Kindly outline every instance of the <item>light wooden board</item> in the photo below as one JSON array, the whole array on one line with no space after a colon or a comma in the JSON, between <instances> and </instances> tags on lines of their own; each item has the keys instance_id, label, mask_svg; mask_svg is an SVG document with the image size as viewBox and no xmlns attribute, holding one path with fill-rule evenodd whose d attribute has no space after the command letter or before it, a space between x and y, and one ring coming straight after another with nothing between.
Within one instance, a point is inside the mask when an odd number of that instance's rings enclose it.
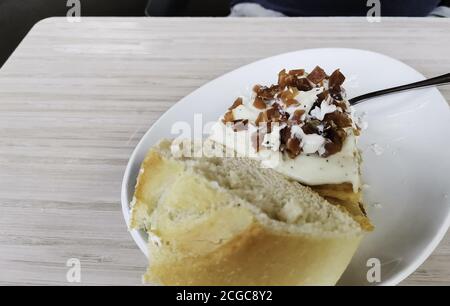
<instances>
[{"instance_id":1,"label":"light wooden board","mask_svg":"<svg viewBox=\"0 0 450 306\"><path fill-rule=\"evenodd\" d=\"M83 18L81 23L68 23L65 18L50 18L37 24L0 71L0 284L66 284L67 260L74 257L82 261L82 284L139 284L147 262L127 232L120 208L120 188L122 175L131 152L144 133L161 114L181 98L210 80L240 66L265 57L300 49L322 47L349 47L377 51L401 60L428 76L447 73L450 67L450 21L442 19L386 19L379 23L369 23L363 18L272 19L106 18ZM450 284L450 239L448 235L431 257L402 284ZM450 101L450 87L440 89Z\"/></svg>"}]
</instances>

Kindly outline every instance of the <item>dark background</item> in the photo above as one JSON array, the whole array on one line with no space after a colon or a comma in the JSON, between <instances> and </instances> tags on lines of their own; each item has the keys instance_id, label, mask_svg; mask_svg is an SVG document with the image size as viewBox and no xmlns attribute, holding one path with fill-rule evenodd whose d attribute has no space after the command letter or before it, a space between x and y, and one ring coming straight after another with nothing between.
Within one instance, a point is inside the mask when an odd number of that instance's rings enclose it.
<instances>
[{"instance_id":1,"label":"dark background","mask_svg":"<svg viewBox=\"0 0 450 306\"><path fill-rule=\"evenodd\" d=\"M81 4L81 15L86 16L195 16L227 16L229 13L229 6L230 0L80 0ZM65 16L69 8L66 7L67 0L0 0L0 68L23 38L35 23L45 18L55 16ZM442 0L443 4L450 6L450 0Z\"/></svg>"},{"instance_id":2,"label":"dark background","mask_svg":"<svg viewBox=\"0 0 450 306\"><path fill-rule=\"evenodd\" d=\"M175 1L159 0L150 1L146 0L80 0L81 4L81 16L145 16L146 13L153 16L226 16L229 12L229 0L196 0L192 1L180 0ZM69 8L66 7L67 0L0 0L0 68L6 60L35 23L45 18L55 16L65 16Z\"/></svg>"}]
</instances>

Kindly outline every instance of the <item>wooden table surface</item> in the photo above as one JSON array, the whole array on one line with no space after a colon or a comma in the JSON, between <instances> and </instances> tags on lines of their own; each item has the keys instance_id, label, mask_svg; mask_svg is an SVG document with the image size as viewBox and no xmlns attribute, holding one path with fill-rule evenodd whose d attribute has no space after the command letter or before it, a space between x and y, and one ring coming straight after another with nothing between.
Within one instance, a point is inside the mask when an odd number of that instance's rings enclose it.
<instances>
[{"instance_id":1,"label":"wooden table surface","mask_svg":"<svg viewBox=\"0 0 450 306\"><path fill-rule=\"evenodd\" d=\"M383 19L381 23L368 23L365 18L220 19L160 18L84 18L80 23L70 23L64 18L53 18L39 21L0 71L0 284L66 284L66 261L70 258L81 259L82 284L139 284L146 265L146 260L129 235L121 213L120 190L122 175L131 152L144 133L160 115L181 98L212 79L252 61L285 52L315 47L345 47L366 49L380 52L403 61L427 76L447 73L450 67L450 19ZM446 236L431 257L402 284L450 285L450 235ZM441 91L450 102L450 87L442 87Z\"/></svg>"}]
</instances>

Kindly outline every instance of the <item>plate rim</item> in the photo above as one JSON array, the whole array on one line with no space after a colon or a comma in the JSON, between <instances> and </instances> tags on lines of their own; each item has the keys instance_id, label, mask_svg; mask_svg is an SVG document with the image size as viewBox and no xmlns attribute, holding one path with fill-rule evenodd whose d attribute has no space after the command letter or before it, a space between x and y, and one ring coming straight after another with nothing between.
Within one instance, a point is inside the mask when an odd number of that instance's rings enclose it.
<instances>
[{"instance_id":1,"label":"plate rim","mask_svg":"<svg viewBox=\"0 0 450 306\"><path fill-rule=\"evenodd\" d=\"M194 90L176 102L159 117L148 129L136 145L128 161L123 177L121 187L121 199L122 213L129 231L134 241L147 258L149 257L147 246L142 231L130 229L130 203L132 199L128 199L128 188L130 181L130 174L139 152L141 152L144 145L145 140L152 131L160 122L164 120L166 116L177 104L181 103L189 97L194 94L205 86L212 83L233 73L236 73L250 66L256 65L266 61L281 57L292 55L301 52L319 52L337 50L344 51L365 53L374 55L385 58L398 63L409 68L425 80L424 75L409 65L397 59L381 53L363 49L351 48L310 48L282 53L257 60L244 65L225 73L207 82ZM443 239L450 227L450 209L445 219L436 235L429 241L427 245L419 254L410 265L402 269L377 285L386 286L395 286L405 279L419 268L434 251ZM433 88L445 102L447 100L438 89Z\"/></svg>"}]
</instances>

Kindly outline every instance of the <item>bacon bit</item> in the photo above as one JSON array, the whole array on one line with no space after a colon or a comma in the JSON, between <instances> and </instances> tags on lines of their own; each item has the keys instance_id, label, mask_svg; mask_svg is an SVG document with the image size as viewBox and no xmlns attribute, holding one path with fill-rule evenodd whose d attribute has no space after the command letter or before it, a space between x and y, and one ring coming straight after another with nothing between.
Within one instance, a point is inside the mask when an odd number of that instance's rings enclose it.
<instances>
[{"instance_id":1,"label":"bacon bit","mask_svg":"<svg viewBox=\"0 0 450 306\"><path fill-rule=\"evenodd\" d=\"M241 105L243 105L243 101L241 97L240 97L236 99L233 104L229 109L228 107L228 110L232 110L236 108Z\"/></svg>"},{"instance_id":2,"label":"bacon bit","mask_svg":"<svg viewBox=\"0 0 450 306\"><path fill-rule=\"evenodd\" d=\"M337 127L341 128L350 127L352 126L352 122L350 118L347 114L337 111L332 112L334 113L329 113L324 116L324 121L331 124L331 120Z\"/></svg>"},{"instance_id":3,"label":"bacon bit","mask_svg":"<svg viewBox=\"0 0 450 306\"><path fill-rule=\"evenodd\" d=\"M226 112L223 119L222 120L223 123L233 122L234 120L234 116L232 111L231 110L227 112Z\"/></svg>"},{"instance_id":4,"label":"bacon bit","mask_svg":"<svg viewBox=\"0 0 450 306\"><path fill-rule=\"evenodd\" d=\"M254 84L253 91L254 92L257 94L258 94L262 87L261 85L257 84L255 86Z\"/></svg>"},{"instance_id":5,"label":"bacon bit","mask_svg":"<svg viewBox=\"0 0 450 306\"><path fill-rule=\"evenodd\" d=\"M299 102L295 99L288 99L285 103L285 104L287 107L295 105L299 105Z\"/></svg>"},{"instance_id":6,"label":"bacon bit","mask_svg":"<svg viewBox=\"0 0 450 306\"><path fill-rule=\"evenodd\" d=\"M238 131L248 130L248 119L242 120L243 119L239 120L233 121L233 128L234 132L240 132Z\"/></svg>"},{"instance_id":7,"label":"bacon bit","mask_svg":"<svg viewBox=\"0 0 450 306\"><path fill-rule=\"evenodd\" d=\"M336 86L340 87L344 82L346 78L345 77L340 71L341 70L337 69L331 75L329 79L329 87L332 88L336 87Z\"/></svg>"},{"instance_id":8,"label":"bacon bit","mask_svg":"<svg viewBox=\"0 0 450 306\"><path fill-rule=\"evenodd\" d=\"M304 69L293 69L295 70L291 70L287 73L290 75L296 76L300 76L304 75L305 71Z\"/></svg>"},{"instance_id":9,"label":"bacon bit","mask_svg":"<svg viewBox=\"0 0 450 306\"><path fill-rule=\"evenodd\" d=\"M312 89L312 87L308 80L309 79L304 78L301 78L297 79L295 86L299 91L308 91Z\"/></svg>"},{"instance_id":10,"label":"bacon bit","mask_svg":"<svg viewBox=\"0 0 450 306\"><path fill-rule=\"evenodd\" d=\"M292 114L291 120L299 124L302 120L301 119L304 114L305 114L305 110L301 109L297 109L299 110L294 111L293 116Z\"/></svg>"},{"instance_id":11,"label":"bacon bit","mask_svg":"<svg viewBox=\"0 0 450 306\"><path fill-rule=\"evenodd\" d=\"M290 157L290 158L294 158L300 154L302 150L300 146L300 141L299 139L295 137L292 137L288 139L286 143L286 151Z\"/></svg>"},{"instance_id":12,"label":"bacon bit","mask_svg":"<svg viewBox=\"0 0 450 306\"><path fill-rule=\"evenodd\" d=\"M258 109L264 109L268 106L266 104L261 98L257 96L254 101L253 104L254 107Z\"/></svg>"},{"instance_id":13,"label":"bacon bit","mask_svg":"<svg viewBox=\"0 0 450 306\"><path fill-rule=\"evenodd\" d=\"M317 84L324 80L327 76L327 75L323 69L318 66L316 66L307 77L308 80L315 84Z\"/></svg>"}]
</instances>

